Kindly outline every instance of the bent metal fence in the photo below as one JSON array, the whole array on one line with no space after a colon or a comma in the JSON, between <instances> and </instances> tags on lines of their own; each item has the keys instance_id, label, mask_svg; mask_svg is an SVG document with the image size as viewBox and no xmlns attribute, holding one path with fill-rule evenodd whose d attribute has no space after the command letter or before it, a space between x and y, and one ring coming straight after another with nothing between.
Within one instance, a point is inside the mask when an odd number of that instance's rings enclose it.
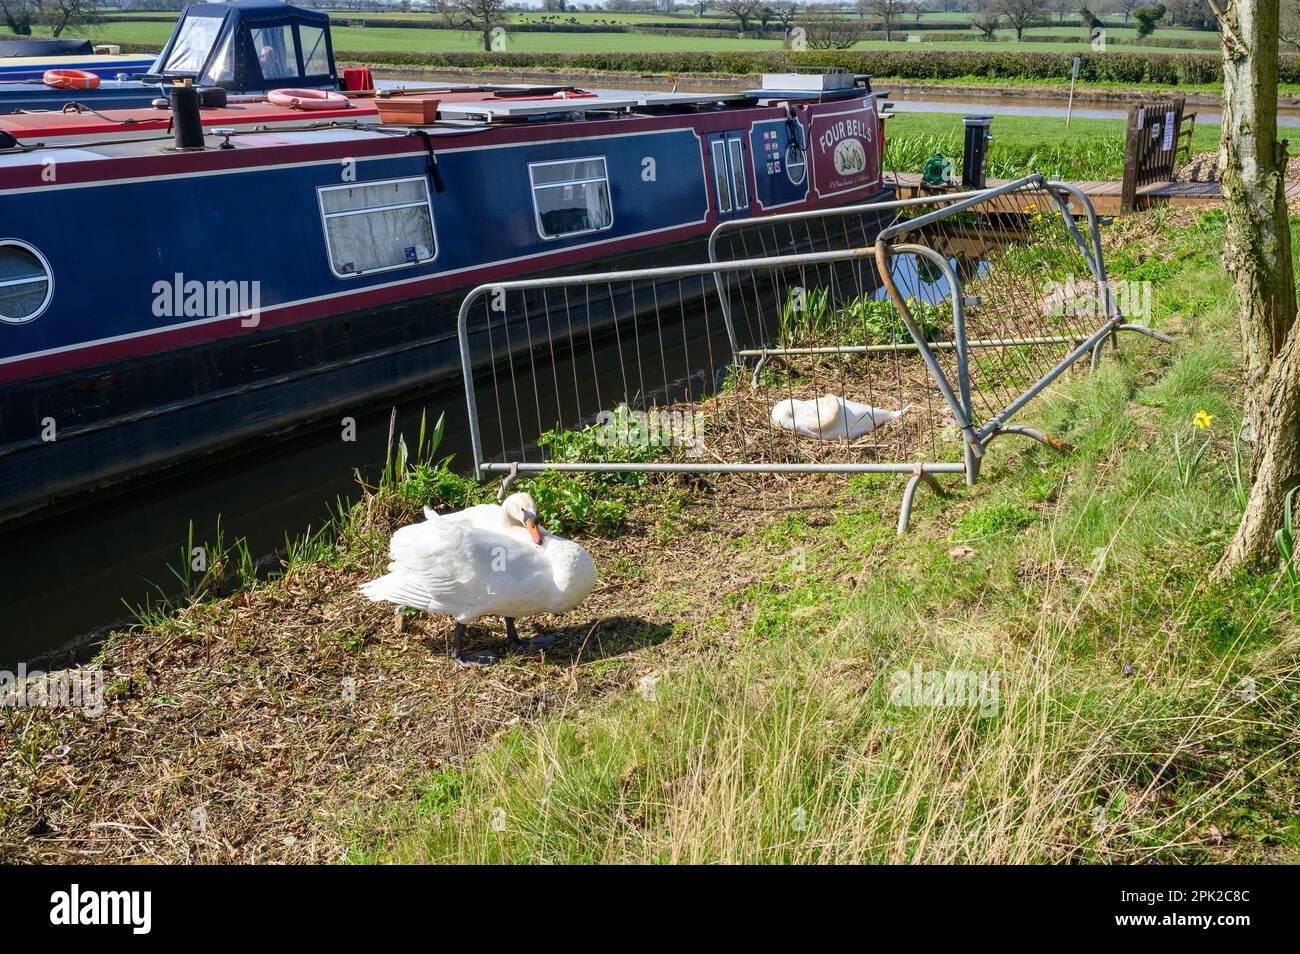
<instances>
[{"instance_id":1,"label":"bent metal fence","mask_svg":"<svg viewBox=\"0 0 1300 954\"><path fill-rule=\"evenodd\" d=\"M1094 354L1122 328L1159 334L1123 320L1123 303L1107 283L1095 214L1083 195L1033 176L994 189L724 222L709 240L710 262L499 283L475 288L461 305L458 328L475 468L479 477L534 475L550 471L773 474L872 473L908 475L897 526L904 533L919 483L941 490L935 475L959 474L973 484L988 443L1001 434L1018 433L1060 448L1059 441L1007 420L1083 356ZM1084 210L1085 230L1071 216L1070 201ZM579 431L579 440L556 437L564 429Z\"/></svg>"}]
</instances>

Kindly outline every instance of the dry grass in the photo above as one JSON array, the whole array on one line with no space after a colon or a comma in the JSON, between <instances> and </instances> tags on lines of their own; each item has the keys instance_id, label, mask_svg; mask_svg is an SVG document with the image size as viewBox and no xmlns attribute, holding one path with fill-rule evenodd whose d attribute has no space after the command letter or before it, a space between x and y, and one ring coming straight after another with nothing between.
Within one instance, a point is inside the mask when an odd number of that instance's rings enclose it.
<instances>
[{"instance_id":1,"label":"dry grass","mask_svg":"<svg viewBox=\"0 0 1300 954\"><path fill-rule=\"evenodd\" d=\"M752 584L757 574L733 557L718 559L732 535L779 519L788 509L793 484L775 480L723 481L719 494L692 498L684 514L674 504L671 525L692 532L691 546L660 528L664 516L651 506L617 540L587 539L603 574L594 596L566 618L529 620L561 636L546 657L511 656L490 669L462 670L447 657L450 622L432 617L396 617L390 608L369 603L356 590L380 565L294 567L283 578L228 599L188 606L166 627L117 635L101 661L110 701L97 719L75 709L0 709L0 859L12 862L321 862L343 858L351 825L405 795L430 770L463 763L502 732L539 718L583 711L611 692L621 693L665 659L690 654L697 624L731 593ZM500 639L499 625L471 627L467 647ZM820 481L800 488L800 507L815 506ZM691 595L669 604L665 594Z\"/></svg>"}]
</instances>

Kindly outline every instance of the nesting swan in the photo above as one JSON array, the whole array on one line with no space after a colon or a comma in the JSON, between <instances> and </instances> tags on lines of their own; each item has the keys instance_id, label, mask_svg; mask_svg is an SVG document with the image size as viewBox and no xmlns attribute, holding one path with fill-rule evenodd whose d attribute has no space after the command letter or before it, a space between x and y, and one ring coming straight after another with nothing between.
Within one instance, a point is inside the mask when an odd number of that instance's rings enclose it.
<instances>
[{"instance_id":1,"label":"nesting swan","mask_svg":"<svg viewBox=\"0 0 1300 954\"><path fill-rule=\"evenodd\" d=\"M584 547L546 531L539 524L532 496L521 493L509 496L502 505L480 505L443 517L426 508L425 521L401 528L392 537L389 550L391 561L387 574L363 585L361 591L370 601L384 601L454 618L453 657L461 666L486 665L496 659L495 653L461 653L461 640L467 624L486 616L504 617L509 644L525 648L543 648L554 642L553 636L520 641L513 622L517 617L569 611L583 601L593 590L597 573L591 556Z\"/></svg>"},{"instance_id":2,"label":"nesting swan","mask_svg":"<svg viewBox=\"0 0 1300 954\"><path fill-rule=\"evenodd\" d=\"M776 403L771 414L771 420L777 426L805 437L823 440L851 440L865 435L906 413L908 408L892 411L877 408L834 395L826 395L814 400L787 399Z\"/></svg>"}]
</instances>

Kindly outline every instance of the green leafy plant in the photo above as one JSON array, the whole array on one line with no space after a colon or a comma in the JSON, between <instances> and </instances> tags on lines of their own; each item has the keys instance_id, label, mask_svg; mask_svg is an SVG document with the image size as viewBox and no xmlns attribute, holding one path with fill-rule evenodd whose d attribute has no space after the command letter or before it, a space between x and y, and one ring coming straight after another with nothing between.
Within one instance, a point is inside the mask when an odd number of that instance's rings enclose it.
<instances>
[{"instance_id":1,"label":"green leafy plant","mask_svg":"<svg viewBox=\"0 0 1300 954\"><path fill-rule=\"evenodd\" d=\"M913 339L893 301L861 298L851 304L846 310L846 316L859 325L864 344L890 344L895 342L910 343ZM944 303L932 303L915 298L909 298L907 304L914 321L918 324L926 340L933 340L951 306Z\"/></svg>"},{"instance_id":2,"label":"green leafy plant","mask_svg":"<svg viewBox=\"0 0 1300 954\"><path fill-rule=\"evenodd\" d=\"M1293 508L1295 495L1300 486L1288 492L1284 502L1282 527L1275 531L1275 541L1282 560L1282 570L1286 577L1291 595L1294 596L1300 593L1300 571L1297 571L1294 559L1295 551L1295 538Z\"/></svg>"}]
</instances>

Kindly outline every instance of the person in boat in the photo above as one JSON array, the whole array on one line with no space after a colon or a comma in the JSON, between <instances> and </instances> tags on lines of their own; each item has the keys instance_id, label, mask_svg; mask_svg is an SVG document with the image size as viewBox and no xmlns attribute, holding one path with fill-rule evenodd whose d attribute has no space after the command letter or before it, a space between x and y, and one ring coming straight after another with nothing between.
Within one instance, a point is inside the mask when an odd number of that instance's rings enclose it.
<instances>
[{"instance_id":1,"label":"person in boat","mask_svg":"<svg viewBox=\"0 0 1300 954\"><path fill-rule=\"evenodd\" d=\"M262 47L259 53L259 62L263 79L278 79L290 74L286 70L282 59L279 54L273 47L267 45Z\"/></svg>"}]
</instances>

